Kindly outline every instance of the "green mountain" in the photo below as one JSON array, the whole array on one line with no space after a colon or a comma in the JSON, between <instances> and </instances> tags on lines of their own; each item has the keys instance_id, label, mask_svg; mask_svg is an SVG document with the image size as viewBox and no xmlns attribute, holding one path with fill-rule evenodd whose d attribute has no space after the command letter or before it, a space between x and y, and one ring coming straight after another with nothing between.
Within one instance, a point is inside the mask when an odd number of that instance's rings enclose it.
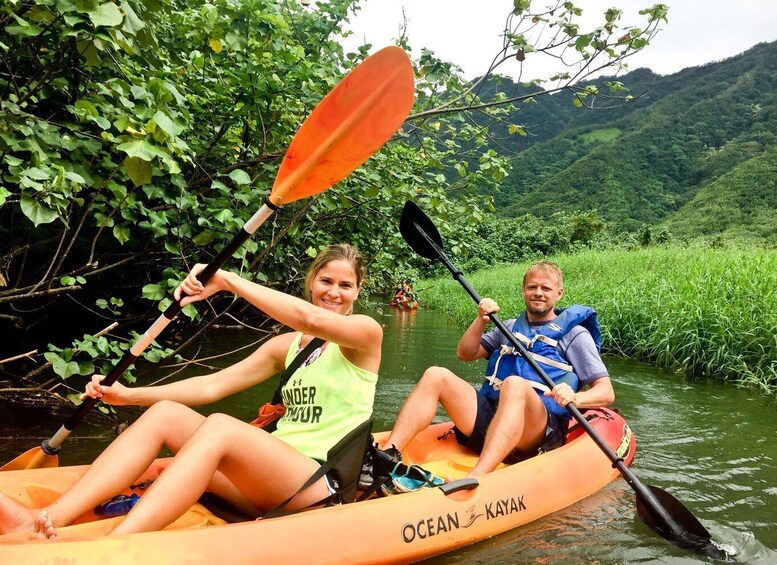
<instances>
[{"instance_id":1,"label":"green mountain","mask_svg":"<svg viewBox=\"0 0 777 565\"><path fill-rule=\"evenodd\" d=\"M758 45L738 56L662 77L642 68L618 78L636 99L605 110L574 108L569 92L541 97L524 106L507 121L526 125L531 133L526 139L496 131L499 145L516 153L512 160L513 170L494 197L500 214L515 217L529 212L544 219L557 211L585 211L593 209L615 229L636 230L644 224L665 225L674 234L692 238L721 236L757 243L777 244L777 192L774 181L777 157L777 42ZM522 88L503 79L499 86L486 86L512 95ZM595 82L602 83L613 78L607 76ZM488 99L489 91L480 94Z\"/></svg>"}]
</instances>

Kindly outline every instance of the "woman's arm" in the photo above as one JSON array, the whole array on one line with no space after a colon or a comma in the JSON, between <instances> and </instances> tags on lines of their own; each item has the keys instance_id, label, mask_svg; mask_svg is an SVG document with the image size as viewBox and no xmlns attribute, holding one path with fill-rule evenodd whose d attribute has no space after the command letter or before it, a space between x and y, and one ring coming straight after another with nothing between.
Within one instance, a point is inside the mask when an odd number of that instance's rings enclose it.
<instances>
[{"instance_id":1,"label":"woman's arm","mask_svg":"<svg viewBox=\"0 0 777 565\"><path fill-rule=\"evenodd\" d=\"M82 397L90 396L112 405L130 405L149 406L161 400L172 400L188 406L198 406L212 403L263 381L284 369L286 354L295 334L286 334L270 339L246 358L224 369L211 374L186 379L165 385L128 388L117 382L110 386L103 386L98 383L105 377L95 374Z\"/></svg>"},{"instance_id":2,"label":"woman's arm","mask_svg":"<svg viewBox=\"0 0 777 565\"><path fill-rule=\"evenodd\" d=\"M204 266L197 265L175 293L176 300L180 298L182 291L189 295L180 300L182 305L201 300L223 290L239 295L269 316L298 331L336 343L346 349L351 349L374 356L380 350L382 339L382 328L373 318L363 315L355 315L347 316L321 308L301 299L247 280L234 273L218 270L205 287L195 278ZM369 370L378 370L368 367L364 366Z\"/></svg>"}]
</instances>

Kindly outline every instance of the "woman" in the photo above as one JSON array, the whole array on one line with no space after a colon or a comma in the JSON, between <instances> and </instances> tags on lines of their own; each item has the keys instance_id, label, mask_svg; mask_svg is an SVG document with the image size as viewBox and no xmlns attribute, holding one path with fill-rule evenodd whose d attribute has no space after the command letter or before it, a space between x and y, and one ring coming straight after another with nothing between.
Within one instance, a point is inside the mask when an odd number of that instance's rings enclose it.
<instances>
[{"instance_id":1,"label":"woman","mask_svg":"<svg viewBox=\"0 0 777 565\"><path fill-rule=\"evenodd\" d=\"M304 285L309 302L245 280L233 273L218 271L204 287L195 276L204 267L198 264L174 293L184 306L225 290L243 297L271 317L298 331L272 337L245 359L221 371L162 386L129 388L117 383L109 387L98 384L103 377L95 375L84 393L110 404L152 406L99 456L80 480L58 500L42 510L29 509L4 495L0 496L0 533L30 530L38 538L56 538L56 528L72 523L78 516L118 494L134 482L166 446L177 455L111 535L160 530L182 515L208 489L255 517L291 497L318 468L330 447L371 415L381 355L382 329L379 323L366 315L350 315L364 277L363 258L353 246L343 244L331 246L317 256L309 271ZM265 380L284 369L314 336L326 341L293 376L283 389L289 409L273 434L221 413L205 417L188 407L212 403ZM318 502L333 492L326 476L297 496L288 508L299 508ZM303 411L315 417L293 417Z\"/></svg>"}]
</instances>

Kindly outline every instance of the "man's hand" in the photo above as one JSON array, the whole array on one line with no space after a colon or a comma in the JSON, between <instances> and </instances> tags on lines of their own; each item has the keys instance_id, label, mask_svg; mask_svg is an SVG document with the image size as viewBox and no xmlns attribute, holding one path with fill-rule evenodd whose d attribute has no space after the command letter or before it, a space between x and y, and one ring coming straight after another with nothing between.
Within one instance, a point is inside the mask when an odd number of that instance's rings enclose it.
<instances>
[{"instance_id":1,"label":"man's hand","mask_svg":"<svg viewBox=\"0 0 777 565\"><path fill-rule=\"evenodd\" d=\"M551 391L547 391L543 393L546 397L551 397L559 404L565 407L570 403L574 404L577 396L573 389L566 383L560 383L554 387Z\"/></svg>"},{"instance_id":2,"label":"man's hand","mask_svg":"<svg viewBox=\"0 0 777 565\"><path fill-rule=\"evenodd\" d=\"M490 322L489 314L495 314L499 312L500 308L496 301L490 298L483 298L478 305L478 316L482 318L485 322Z\"/></svg>"}]
</instances>

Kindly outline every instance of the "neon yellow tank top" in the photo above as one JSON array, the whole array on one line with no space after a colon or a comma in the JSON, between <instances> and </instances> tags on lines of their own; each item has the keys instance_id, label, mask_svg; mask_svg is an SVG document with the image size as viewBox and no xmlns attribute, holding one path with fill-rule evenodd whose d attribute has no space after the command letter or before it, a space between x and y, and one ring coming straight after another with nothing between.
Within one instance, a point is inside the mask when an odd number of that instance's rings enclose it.
<instances>
[{"instance_id":1,"label":"neon yellow tank top","mask_svg":"<svg viewBox=\"0 0 777 565\"><path fill-rule=\"evenodd\" d=\"M342 353L338 345L328 341L319 357L308 365L297 369L282 389L283 401L288 410L278 422L274 435L313 459L325 461L329 449L354 428L371 417L378 375L353 365ZM292 342L286 357L286 367L296 356L302 335L301 332Z\"/></svg>"}]
</instances>

